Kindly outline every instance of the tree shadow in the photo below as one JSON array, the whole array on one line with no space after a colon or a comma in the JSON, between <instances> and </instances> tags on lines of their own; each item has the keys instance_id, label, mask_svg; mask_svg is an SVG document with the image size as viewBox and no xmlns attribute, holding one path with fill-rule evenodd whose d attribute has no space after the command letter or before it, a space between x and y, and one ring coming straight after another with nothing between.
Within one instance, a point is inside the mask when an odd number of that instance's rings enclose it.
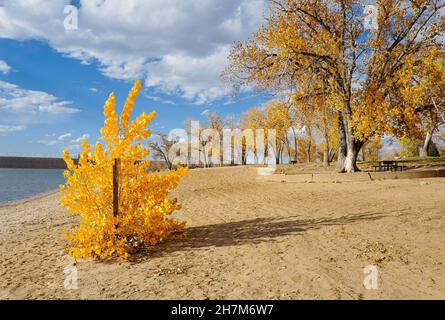
<instances>
[{"instance_id":1,"label":"tree shadow","mask_svg":"<svg viewBox=\"0 0 445 320\"><path fill-rule=\"evenodd\" d=\"M157 247L147 249L135 256L134 262L145 258L161 256L176 251L185 251L211 247L237 246L247 244L256 244L264 242L274 241L278 238L291 235L296 235L301 234L309 230L316 230L324 227L345 225L367 220L377 220L388 216L381 213L362 213L360 214L343 216L335 218L300 219L296 216L281 218L260 218L192 227L186 229L183 237L166 242Z\"/></svg>"}]
</instances>

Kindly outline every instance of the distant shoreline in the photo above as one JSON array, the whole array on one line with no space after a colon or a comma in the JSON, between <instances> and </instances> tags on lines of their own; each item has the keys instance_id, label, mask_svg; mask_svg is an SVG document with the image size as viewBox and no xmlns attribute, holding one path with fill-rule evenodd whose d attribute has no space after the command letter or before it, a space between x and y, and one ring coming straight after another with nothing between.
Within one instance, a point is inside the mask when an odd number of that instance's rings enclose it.
<instances>
[{"instance_id":1,"label":"distant shoreline","mask_svg":"<svg viewBox=\"0 0 445 320\"><path fill-rule=\"evenodd\" d=\"M0 156L0 168L23 169L67 169L66 164L62 158L55 158L33 157L10 157Z\"/></svg>"},{"instance_id":2,"label":"distant shoreline","mask_svg":"<svg viewBox=\"0 0 445 320\"><path fill-rule=\"evenodd\" d=\"M67 169L65 161L61 158L39 157L22 157L4 156L0 156L0 168L7 169ZM151 166L166 166L165 162L152 160L150 158ZM74 162L77 163L78 159L73 159Z\"/></svg>"}]
</instances>

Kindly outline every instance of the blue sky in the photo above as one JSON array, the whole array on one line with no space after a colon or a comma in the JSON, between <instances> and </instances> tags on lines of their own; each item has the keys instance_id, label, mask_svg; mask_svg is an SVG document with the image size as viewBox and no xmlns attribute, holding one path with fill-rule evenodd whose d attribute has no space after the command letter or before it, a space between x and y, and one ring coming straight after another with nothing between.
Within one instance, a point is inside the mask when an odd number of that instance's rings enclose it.
<instances>
[{"instance_id":1,"label":"blue sky","mask_svg":"<svg viewBox=\"0 0 445 320\"><path fill-rule=\"evenodd\" d=\"M59 157L63 148L69 147L72 153L78 152L80 138L86 134L92 143L99 138L99 130L103 123L102 107L110 91L116 92L118 107L122 104L135 79L143 80L144 88L136 104L134 114L155 110L158 116L152 125L154 131L165 131L184 126L184 121L189 118L205 121L204 110L217 111L223 116L241 113L250 107L265 103L270 97L258 95L254 92L246 92L234 98L227 87L220 82L219 73L227 62L226 57L231 44L237 40L243 40L259 26L264 8L263 0L230 1L209 0L192 2L173 0L128 1L106 0L78 1L78 30L66 30L63 23L66 16L63 11L69 1L51 1L30 0L8 1L0 0L0 155L43 156Z\"/></svg>"}]
</instances>

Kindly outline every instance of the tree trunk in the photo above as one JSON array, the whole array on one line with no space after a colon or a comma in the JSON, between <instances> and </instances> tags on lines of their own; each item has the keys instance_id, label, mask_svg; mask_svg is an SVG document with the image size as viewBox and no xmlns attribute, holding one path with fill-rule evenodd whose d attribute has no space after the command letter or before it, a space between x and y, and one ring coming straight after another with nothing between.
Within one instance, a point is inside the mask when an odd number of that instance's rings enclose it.
<instances>
[{"instance_id":1,"label":"tree trunk","mask_svg":"<svg viewBox=\"0 0 445 320\"><path fill-rule=\"evenodd\" d=\"M306 157L307 163L310 163L311 161L311 151L312 137L312 133L310 129L308 129L308 142L306 150Z\"/></svg>"},{"instance_id":2,"label":"tree trunk","mask_svg":"<svg viewBox=\"0 0 445 320\"><path fill-rule=\"evenodd\" d=\"M330 163L329 154L329 150L325 145L323 153L323 166L325 167L329 167Z\"/></svg>"},{"instance_id":3,"label":"tree trunk","mask_svg":"<svg viewBox=\"0 0 445 320\"><path fill-rule=\"evenodd\" d=\"M324 148L323 153L323 164L325 167L329 167L330 163L329 150L330 150L329 146L329 142L327 133L325 132L324 138L325 140Z\"/></svg>"},{"instance_id":4,"label":"tree trunk","mask_svg":"<svg viewBox=\"0 0 445 320\"><path fill-rule=\"evenodd\" d=\"M287 137L285 140L285 146L288 156L288 163L290 163L291 159L291 150L290 143Z\"/></svg>"},{"instance_id":5,"label":"tree trunk","mask_svg":"<svg viewBox=\"0 0 445 320\"><path fill-rule=\"evenodd\" d=\"M337 165L337 171L350 173L360 171L356 164L358 155L364 143L364 142L356 139L353 134L353 130L347 126L349 125L340 112L339 114L339 123L340 147L338 160Z\"/></svg>"},{"instance_id":6,"label":"tree trunk","mask_svg":"<svg viewBox=\"0 0 445 320\"><path fill-rule=\"evenodd\" d=\"M277 149L276 156L276 163L277 165L280 164L280 158L282 161L282 145L278 146L277 145L276 151Z\"/></svg>"},{"instance_id":7,"label":"tree trunk","mask_svg":"<svg viewBox=\"0 0 445 320\"><path fill-rule=\"evenodd\" d=\"M292 127L292 129L294 137L295 150L294 151L294 162L295 160L297 164L298 162L298 141L296 133L294 127Z\"/></svg>"},{"instance_id":8,"label":"tree trunk","mask_svg":"<svg viewBox=\"0 0 445 320\"><path fill-rule=\"evenodd\" d=\"M349 173L360 171L356 164L358 155L362 146L363 146L363 142L359 141L355 141L351 144L348 144L347 153L345 161L345 165L344 172L348 172Z\"/></svg>"},{"instance_id":9,"label":"tree trunk","mask_svg":"<svg viewBox=\"0 0 445 320\"><path fill-rule=\"evenodd\" d=\"M161 150L160 152L164 158L165 161L167 165L169 170L172 170L172 162L169 158L167 153L165 153Z\"/></svg>"},{"instance_id":10,"label":"tree trunk","mask_svg":"<svg viewBox=\"0 0 445 320\"><path fill-rule=\"evenodd\" d=\"M330 149L329 152L329 161L330 163L334 161L336 154L334 150L332 149Z\"/></svg>"},{"instance_id":11,"label":"tree trunk","mask_svg":"<svg viewBox=\"0 0 445 320\"><path fill-rule=\"evenodd\" d=\"M419 153L420 157L427 157L428 155L428 148L431 142L432 136L433 135L429 132L428 132L425 138L423 146L420 148Z\"/></svg>"},{"instance_id":12,"label":"tree trunk","mask_svg":"<svg viewBox=\"0 0 445 320\"><path fill-rule=\"evenodd\" d=\"M230 164L233 165L235 164L235 152L234 141L233 137L231 137L230 144L230 153L231 155ZM243 163L243 149L241 145L241 157Z\"/></svg>"},{"instance_id":13,"label":"tree trunk","mask_svg":"<svg viewBox=\"0 0 445 320\"><path fill-rule=\"evenodd\" d=\"M264 165L268 164L268 151L269 147L267 142L265 145L263 157L263 163Z\"/></svg>"},{"instance_id":14,"label":"tree trunk","mask_svg":"<svg viewBox=\"0 0 445 320\"><path fill-rule=\"evenodd\" d=\"M345 163L347 151L346 131L345 126L343 120L343 114L340 112L338 112L338 125L339 143L339 147L337 163L336 168L338 172L344 172L345 167Z\"/></svg>"}]
</instances>

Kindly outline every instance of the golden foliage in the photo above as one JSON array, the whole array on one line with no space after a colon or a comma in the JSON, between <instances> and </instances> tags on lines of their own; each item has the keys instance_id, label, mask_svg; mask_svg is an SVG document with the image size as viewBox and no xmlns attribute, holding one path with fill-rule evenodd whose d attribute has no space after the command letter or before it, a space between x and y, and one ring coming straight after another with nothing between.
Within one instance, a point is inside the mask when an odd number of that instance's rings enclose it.
<instances>
[{"instance_id":1,"label":"golden foliage","mask_svg":"<svg viewBox=\"0 0 445 320\"><path fill-rule=\"evenodd\" d=\"M339 167L340 171L354 171L356 155L365 142L384 135L401 136L419 125L419 117L416 110L424 102L425 90L412 83L417 78L423 78L422 74L436 55L433 51L441 51L440 39L445 29L444 2L420 0L412 1L381 0L375 3L377 11L376 28L370 31L364 27L364 12L360 9L359 2L338 0L271 0L269 13L263 26L246 41L236 43L232 48L228 57L230 62L223 72L223 78L237 88L254 85L257 89L278 93L293 92L294 105L301 110L301 114L309 119L315 112L308 105L308 100L317 109L328 107L340 117L323 117L335 122L339 118L339 135L346 138L340 141L346 154L339 159L348 159L349 163ZM322 91L329 104L317 103L320 86L316 83L323 83ZM436 89L429 88L428 95L441 96ZM431 74L433 84L441 83L440 77ZM432 87L422 82L425 87Z\"/></svg>"},{"instance_id":2,"label":"golden foliage","mask_svg":"<svg viewBox=\"0 0 445 320\"><path fill-rule=\"evenodd\" d=\"M405 158L415 157L419 156L419 148L421 143L418 139L408 136L404 136L398 139L402 148L401 152L401 156Z\"/></svg>"},{"instance_id":3,"label":"golden foliage","mask_svg":"<svg viewBox=\"0 0 445 320\"><path fill-rule=\"evenodd\" d=\"M379 152L383 147L380 136L376 138L371 140L366 143L363 147L363 160L366 161L378 161L380 157Z\"/></svg>"},{"instance_id":4,"label":"golden foliage","mask_svg":"<svg viewBox=\"0 0 445 320\"><path fill-rule=\"evenodd\" d=\"M150 150L142 145L142 141L149 137L151 133L147 126L155 118L155 113L146 114L145 112L130 123L130 116L136 99L141 88L141 83L137 80L126 101L120 119L115 108L115 95L111 93L104 107L105 123L101 133L105 142L105 147L98 141L93 150L85 138L82 143L82 150L76 165L66 149L62 155L69 169L64 172L67 184L59 186L62 193L61 204L67 208L70 214L80 216L81 220L77 229L66 232L70 245L69 254L76 258L96 257L101 258L117 256L126 258L139 247L155 245L163 241L174 232L183 228L185 224L168 217L174 211L180 208L176 200L168 198L169 191L177 186L180 178L186 173L187 169L181 168L163 175L146 172L150 162L146 159ZM117 216L113 216L113 165L115 159L119 159L119 212Z\"/></svg>"}]
</instances>

